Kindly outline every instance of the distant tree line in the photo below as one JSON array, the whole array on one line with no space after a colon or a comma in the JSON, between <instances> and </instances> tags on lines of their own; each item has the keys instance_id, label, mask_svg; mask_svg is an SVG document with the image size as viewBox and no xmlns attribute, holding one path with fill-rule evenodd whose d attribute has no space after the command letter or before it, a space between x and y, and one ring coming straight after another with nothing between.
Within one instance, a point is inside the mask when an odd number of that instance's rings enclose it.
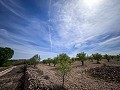
<instances>
[{"instance_id":1,"label":"distant tree line","mask_svg":"<svg viewBox=\"0 0 120 90\"><path fill-rule=\"evenodd\" d=\"M37 54L32 57L33 58L27 59L18 59L14 60L16 59L12 60L10 59L12 58L14 54L14 50L8 47L3 48L5 47L0 47L0 66L7 66L16 65L25 64L37 66L36 65L39 61L40 63L40 58L41 60L40 55Z\"/></svg>"}]
</instances>

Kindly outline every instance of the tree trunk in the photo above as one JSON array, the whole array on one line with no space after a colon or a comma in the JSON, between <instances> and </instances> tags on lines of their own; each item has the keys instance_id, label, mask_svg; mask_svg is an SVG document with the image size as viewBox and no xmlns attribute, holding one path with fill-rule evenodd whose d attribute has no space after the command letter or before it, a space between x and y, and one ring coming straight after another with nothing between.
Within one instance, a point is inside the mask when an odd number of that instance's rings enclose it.
<instances>
[{"instance_id":1,"label":"tree trunk","mask_svg":"<svg viewBox=\"0 0 120 90\"><path fill-rule=\"evenodd\" d=\"M80 61L82 62L82 67L84 65L84 61Z\"/></svg>"},{"instance_id":2,"label":"tree trunk","mask_svg":"<svg viewBox=\"0 0 120 90\"><path fill-rule=\"evenodd\" d=\"M3 59L1 60L0 61L0 66L2 66L5 60Z\"/></svg>"},{"instance_id":3,"label":"tree trunk","mask_svg":"<svg viewBox=\"0 0 120 90\"><path fill-rule=\"evenodd\" d=\"M98 59L97 62L98 65L100 63Z\"/></svg>"},{"instance_id":4,"label":"tree trunk","mask_svg":"<svg viewBox=\"0 0 120 90\"><path fill-rule=\"evenodd\" d=\"M64 88L64 84L65 78L65 74L63 74L62 79L63 83L62 81L62 88Z\"/></svg>"}]
</instances>

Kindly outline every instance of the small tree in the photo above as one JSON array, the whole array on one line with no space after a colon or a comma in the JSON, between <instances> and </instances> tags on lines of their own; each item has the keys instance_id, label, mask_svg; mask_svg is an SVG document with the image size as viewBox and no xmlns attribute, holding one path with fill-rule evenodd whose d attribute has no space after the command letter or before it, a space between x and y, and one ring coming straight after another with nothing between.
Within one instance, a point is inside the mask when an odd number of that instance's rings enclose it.
<instances>
[{"instance_id":1,"label":"small tree","mask_svg":"<svg viewBox=\"0 0 120 90\"><path fill-rule=\"evenodd\" d=\"M119 61L120 59L120 54L118 55L116 55L117 61Z\"/></svg>"},{"instance_id":2,"label":"small tree","mask_svg":"<svg viewBox=\"0 0 120 90\"><path fill-rule=\"evenodd\" d=\"M92 56L88 56L88 61L89 59L92 63L93 61L93 57Z\"/></svg>"},{"instance_id":3,"label":"small tree","mask_svg":"<svg viewBox=\"0 0 120 90\"><path fill-rule=\"evenodd\" d=\"M79 52L76 56L82 63L82 67L84 64L85 59L86 61L86 53L82 52L80 54Z\"/></svg>"},{"instance_id":4,"label":"small tree","mask_svg":"<svg viewBox=\"0 0 120 90\"><path fill-rule=\"evenodd\" d=\"M58 57L59 60L57 68L57 75L61 76L62 78L62 88L64 88L65 77L66 77L71 70L71 66L69 62L70 57L66 54L62 53L64 54L60 54Z\"/></svg>"},{"instance_id":5,"label":"small tree","mask_svg":"<svg viewBox=\"0 0 120 90\"><path fill-rule=\"evenodd\" d=\"M97 59L97 64L101 63L99 62L102 58L102 55L98 53L94 54L92 54L93 57L96 61Z\"/></svg>"},{"instance_id":6,"label":"small tree","mask_svg":"<svg viewBox=\"0 0 120 90\"><path fill-rule=\"evenodd\" d=\"M52 62L53 62L54 66L55 67L58 62L58 57L55 57Z\"/></svg>"},{"instance_id":7,"label":"small tree","mask_svg":"<svg viewBox=\"0 0 120 90\"><path fill-rule=\"evenodd\" d=\"M42 62L43 64L47 64L47 60L45 58Z\"/></svg>"},{"instance_id":8,"label":"small tree","mask_svg":"<svg viewBox=\"0 0 120 90\"><path fill-rule=\"evenodd\" d=\"M110 56L112 60L113 60L115 56L113 55Z\"/></svg>"},{"instance_id":9,"label":"small tree","mask_svg":"<svg viewBox=\"0 0 120 90\"><path fill-rule=\"evenodd\" d=\"M109 63L111 57L109 55L105 54L104 57L104 58L108 60Z\"/></svg>"},{"instance_id":10,"label":"small tree","mask_svg":"<svg viewBox=\"0 0 120 90\"><path fill-rule=\"evenodd\" d=\"M49 65L50 67L50 63L53 61L51 60L53 59L49 58L48 57L47 62Z\"/></svg>"}]
</instances>

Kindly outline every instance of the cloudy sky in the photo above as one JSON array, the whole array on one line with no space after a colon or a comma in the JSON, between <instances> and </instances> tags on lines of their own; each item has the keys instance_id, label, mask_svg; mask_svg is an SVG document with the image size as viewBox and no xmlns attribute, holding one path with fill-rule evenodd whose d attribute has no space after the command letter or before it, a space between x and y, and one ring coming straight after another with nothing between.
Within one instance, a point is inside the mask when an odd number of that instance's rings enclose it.
<instances>
[{"instance_id":1,"label":"cloudy sky","mask_svg":"<svg viewBox=\"0 0 120 90\"><path fill-rule=\"evenodd\" d=\"M62 53L66 53L71 56L75 56L77 54L76 53L84 51L88 54L97 53L97 52L103 54L107 53L110 54L119 54L120 52L120 0L0 0L0 47L9 47L13 49L14 49L15 53L13 57L14 59L19 58L29 58L33 56L35 54L40 54L42 59L55 56L58 54Z\"/></svg>"}]
</instances>

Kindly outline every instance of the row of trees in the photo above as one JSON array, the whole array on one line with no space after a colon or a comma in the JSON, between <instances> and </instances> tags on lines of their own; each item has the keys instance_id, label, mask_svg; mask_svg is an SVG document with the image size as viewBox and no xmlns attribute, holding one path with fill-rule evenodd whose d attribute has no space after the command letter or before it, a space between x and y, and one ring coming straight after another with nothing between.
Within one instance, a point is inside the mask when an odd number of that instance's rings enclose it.
<instances>
[{"instance_id":1,"label":"row of trees","mask_svg":"<svg viewBox=\"0 0 120 90\"><path fill-rule=\"evenodd\" d=\"M92 60L90 61L96 60L97 62L95 63L99 64L101 60L102 59L106 59L109 63L110 61L110 59L115 59L119 60L120 58L120 54L118 55L107 55L109 54L102 55L98 53L92 54L91 56L87 56L86 53L82 52L80 53L78 53L75 58L70 58L69 56L68 62L71 63L77 60L77 61L81 61L82 65L84 65L84 61L87 60ZM61 55L65 54L64 53L62 54L56 56L58 57L54 57L52 60L51 58L45 59L42 61L45 65L46 64L50 65L52 63L54 66L55 68L56 65L60 60ZM63 58L63 60L64 60L64 59Z\"/></svg>"},{"instance_id":2,"label":"row of trees","mask_svg":"<svg viewBox=\"0 0 120 90\"><path fill-rule=\"evenodd\" d=\"M62 86L63 88L64 86L65 78L67 75L71 70L71 63L77 60L81 61L82 65L84 65L84 61L87 60L93 60L91 61L96 60L98 65L100 62L98 62L102 59L107 59L109 63L110 59L115 59L119 60L120 58L120 54L118 55L113 55L115 56L111 55L106 55L108 54L102 55L98 53L94 54L93 54L90 56L86 56L86 53L82 52L80 53L78 53L75 58L70 58L67 54L63 53L58 55L52 59L50 58L43 60L42 63L50 65L52 63L54 66L55 68L56 64L58 64L56 68L57 70L57 75L60 75L62 78L62 83L63 81Z\"/></svg>"}]
</instances>

